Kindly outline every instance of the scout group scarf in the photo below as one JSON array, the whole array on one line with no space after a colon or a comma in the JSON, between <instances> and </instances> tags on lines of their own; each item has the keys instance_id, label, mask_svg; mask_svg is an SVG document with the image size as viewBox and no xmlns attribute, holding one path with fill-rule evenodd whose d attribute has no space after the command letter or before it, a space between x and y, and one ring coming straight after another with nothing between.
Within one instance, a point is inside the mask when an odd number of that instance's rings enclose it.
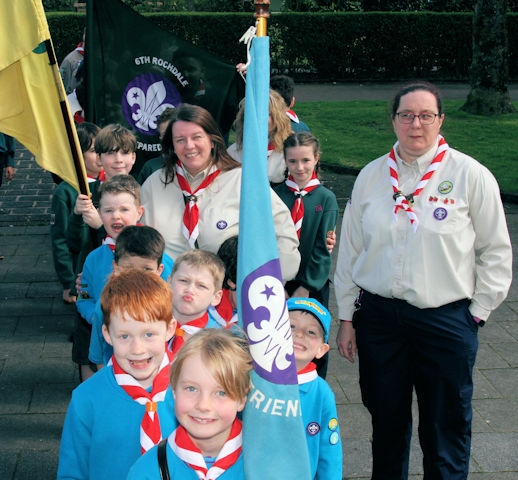
<instances>
[{"instance_id":1,"label":"scout group scarf","mask_svg":"<svg viewBox=\"0 0 518 480\"><path fill-rule=\"evenodd\" d=\"M169 383L169 367L173 357L170 352L166 352L163 357L158 373L153 382L151 394L141 386L135 378L125 372L118 364L114 355L111 360L116 381L132 399L146 407L141 424L140 435L141 453L143 454L155 445L159 443L162 438L160 424L158 416L158 403L164 400Z\"/></svg>"},{"instance_id":2,"label":"scout group scarf","mask_svg":"<svg viewBox=\"0 0 518 480\"><path fill-rule=\"evenodd\" d=\"M103 245L107 245L113 253L115 251L116 243L114 239L110 235L106 235L102 242ZM142 226L143 224L137 221L136 226Z\"/></svg>"},{"instance_id":3,"label":"scout group scarf","mask_svg":"<svg viewBox=\"0 0 518 480\"><path fill-rule=\"evenodd\" d=\"M293 121L298 124L300 121L297 115L293 110L289 109L285 111L288 117L289 117L291 121Z\"/></svg>"},{"instance_id":4,"label":"scout group scarf","mask_svg":"<svg viewBox=\"0 0 518 480\"><path fill-rule=\"evenodd\" d=\"M240 420L235 419L232 426L229 437L218 455L214 464L208 470L202 454L200 450L196 447L187 433L184 427L180 426L169 436L168 443L177 456L191 467L196 473L200 480L212 480L216 479L235 463L239 457L242 449L242 424Z\"/></svg>"},{"instance_id":5,"label":"scout group scarf","mask_svg":"<svg viewBox=\"0 0 518 480\"><path fill-rule=\"evenodd\" d=\"M222 293L222 297L220 303L215 307L209 307L209 310L213 319L223 328L228 329L238 322L238 316L232 304L230 297L230 290L226 288L223 288Z\"/></svg>"},{"instance_id":6,"label":"scout group scarf","mask_svg":"<svg viewBox=\"0 0 518 480\"><path fill-rule=\"evenodd\" d=\"M102 242L103 245L107 245L110 249L113 252L115 249L116 244L114 239L109 235L106 235Z\"/></svg>"},{"instance_id":7,"label":"scout group scarf","mask_svg":"<svg viewBox=\"0 0 518 480\"><path fill-rule=\"evenodd\" d=\"M285 182L288 189L294 193L296 199L291 211L291 215L296 229L297 235L300 239L300 233L304 215L304 204L302 198L308 193L315 189L320 183L316 175L316 172L313 172L311 180L308 183L304 188L300 189L293 179L292 175L289 175Z\"/></svg>"},{"instance_id":8,"label":"scout group scarf","mask_svg":"<svg viewBox=\"0 0 518 480\"><path fill-rule=\"evenodd\" d=\"M212 182L219 174L220 170L214 165L212 165L206 177L198 188L192 193L190 185L184 176L184 172L180 161L178 161L176 165L176 169L179 185L183 194L187 200L183 216L182 232L187 239L191 248L195 248L196 240L199 234L198 226L199 218L199 210L197 206L197 198Z\"/></svg>"},{"instance_id":9,"label":"scout group scarf","mask_svg":"<svg viewBox=\"0 0 518 480\"><path fill-rule=\"evenodd\" d=\"M176 328L175 334L172 341L171 349L174 359L176 355L185 342L184 338L184 334L186 333L192 336L194 334L205 328L208 322L208 312L198 318L190 321Z\"/></svg>"},{"instance_id":10,"label":"scout group scarf","mask_svg":"<svg viewBox=\"0 0 518 480\"><path fill-rule=\"evenodd\" d=\"M416 187L413 193L405 196L399 189L398 176L398 170L395 153L399 143L397 141L389 154L387 161L390 174L390 179L394 193L393 198L395 202L394 209L394 215L396 222L399 209L403 209L406 213L413 228L414 232L417 230L418 222L417 216L412 208L415 199L423 190L439 166L448 150L449 146L441 135L438 135L439 141L436 155Z\"/></svg>"},{"instance_id":11,"label":"scout group scarf","mask_svg":"<svg viewBox=\"0 0 518 480\"><path fill-rule=\"evenodd\" d=\"M316 369L316 365L314 362L310 362L309 364L298 372L297 371L298 383L300 385L311 382L313 380L317 378L318 376Z\"/></svg>"}]
</instances>

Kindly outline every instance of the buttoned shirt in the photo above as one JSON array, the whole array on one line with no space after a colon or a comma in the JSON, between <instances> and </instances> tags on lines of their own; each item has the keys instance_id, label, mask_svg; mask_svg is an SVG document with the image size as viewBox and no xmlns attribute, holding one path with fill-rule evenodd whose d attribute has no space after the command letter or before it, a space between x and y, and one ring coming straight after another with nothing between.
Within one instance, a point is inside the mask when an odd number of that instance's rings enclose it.
<instances>
[{"instance_id":1,"label":"buttoned shirt","mask_svg":"<svg viewBox=\"0 0 518 480\"><path fill-rule=\"evenodd\" d=\"M512 250L498 184L489 170L471 157L450 148L437 170L413 205L419 223L415 233L404 210L399 211L395 220L393 194L387 163L388 154L373 161L360 172L344 214L334 281L340 319L351 320L354 309L354 300L361 288L384 297L402 299L419 308L433 308L466 298L471 299L470 310L471 314L486 321L490 313L506 298L512 278ZM406 195L412 192L435 156L437 145L410 164L406 163L396 154L400 190Z\"/></svg>"}]
</instances>

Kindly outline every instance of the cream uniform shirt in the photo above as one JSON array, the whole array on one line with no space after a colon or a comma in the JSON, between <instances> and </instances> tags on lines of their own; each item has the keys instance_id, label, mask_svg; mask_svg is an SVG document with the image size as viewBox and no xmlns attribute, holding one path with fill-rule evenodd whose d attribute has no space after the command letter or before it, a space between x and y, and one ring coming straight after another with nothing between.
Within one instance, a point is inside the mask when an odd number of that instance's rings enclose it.
<instances>
[{"instance_id":1,"label":"cream uniform shirt","mask_svg":"<svg viewBox=\"0 0 518 480\"><path fill-rule=\"evenodd\" d=\"M268 151L267 164L267 174L270 182L276 184L284 182L286 166L283 152L272 151ZM228 147L227 151L233 159L241 163L242 163L242 150L237 150L237 144L235 143Z\"/></svg>"},{"instance_id":2,"label":"cream uniform shirt","mask_svg":"<svg viewBox=\"0 0 518 480\"><path fill-rule=\"evenodd\" d=\"M334 281L340 320L351 320L354 309L354 300L361 288L384 297L402 299L419 308L436 307L465 298L471 299L470 313L486 321L490 313L506 298L512 278L512 250L498 184L489 170L471 157L450 148L439 167L413 205L419 223L415 234L405 211L400 210L395 221L393 193L387 163L388 154L373 161L360 172L344 214ZM438 144L411 164L407 164L396 154L400 189L405 194L412 193L434 157Z\"/></svg>"},{"instance_id":3,"label":"cream uniform shirt","mask_svg":"<svg viewBox=\"0 0 518 480\"><path fill-rule=\"evenodd\" d=\"M241 181L241 167L229 171L221 172L216 178L198 197L197 204L199 211L199 225L198 248L208 250L216 253L222 243L230 237L238 234ZM156 228L164 237L166 246L164 251L174 259L191 248L182 232L183 215L185 207L184 197L178 183L176 174L173 183L164 186L162 170L157 170L145 181L141 189L142 204L145 208L142 223ZM300 262L299 243L289 209L271 189L272 212L282 273L284 281L294 278L298 270ZM192 189L200 185L203 177L207 174L207 170L193 179L189 179ZM259 230L262 225L256 225Z\"/></svg>"}]
</instances>

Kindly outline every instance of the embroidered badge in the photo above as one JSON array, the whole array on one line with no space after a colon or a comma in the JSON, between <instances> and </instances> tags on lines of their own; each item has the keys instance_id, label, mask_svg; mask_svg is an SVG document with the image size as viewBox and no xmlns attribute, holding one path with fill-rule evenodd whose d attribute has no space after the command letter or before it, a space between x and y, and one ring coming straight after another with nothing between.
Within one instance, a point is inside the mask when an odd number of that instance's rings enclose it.
<instances>
[{"instance_id":1,"label":"embroidered badge","mask_svg":"<svg viewBox=\"0 0 518 480\"><path fill-rule=\"evenodd\" d=\"M450 181L444 181L440 183L438 187L438 192L443 195L450 193L453 189L453 183Z\"/></svg>"},{"instance_id":2,"label":"embroidered badge","mask_svg":"<svg viewBox=\"0 0 518 480\"><path fill-rule=\"evenodd\" d=\"M329 441L331 445L335 445L339 442L340 438L338 432L334 432L330 434Z\"/></svg>"},{"instance_id":3,"label":"embroidered badge","mask_svg":"<svg viewBox=\"0 0 518 480\"><path fill-rule=\"evenodd\" d=\"M446 209L441 207L434 209L433 215L435 219L441 221L445 219L447 217L448 213Z\"/></svg>"},{"instance_id":4,"label":"embroidered badge","mask_svg":"<svg viewBox=\"0 0 518 480\"><path fill-rule=\"evenodd\" d=\"M315 207L315 211L317 212L321 212L323 209L322 205L318 205L316 206Z\"/></svg>"},{"instance_id":5,"label":"embroidered badge","mask_svg":"<svg viewBox=\"0 0 518 480\"><path fill-rule=\"evenodd\" d=\"M226 221L224 220L220 220L216 223L216 227L220 230L223 230L227 228L228 225Z\"/></svg>"},{"instance_id":6,"label":"embroidered badge","mask_svg":"<svg viewBox=\"0 0 518 480\"><path fill-rule=\"evenodd\" d=\"M318 434L320 430L320 425L316 422L310 422L307 427L306 429L308 433L310 436L314 436Z\"/></svg>"},{"instance_id":7,"label":"embroidered badge","mask_svg":"<svg viewBox=\"0 0 518 480\"><path fill-rule=\"evenodd\" d=\"M331 431L335 431L338 427L338 422L336 418L332 418L328 423L328 427Z\"/></svg>"}]
</instances>

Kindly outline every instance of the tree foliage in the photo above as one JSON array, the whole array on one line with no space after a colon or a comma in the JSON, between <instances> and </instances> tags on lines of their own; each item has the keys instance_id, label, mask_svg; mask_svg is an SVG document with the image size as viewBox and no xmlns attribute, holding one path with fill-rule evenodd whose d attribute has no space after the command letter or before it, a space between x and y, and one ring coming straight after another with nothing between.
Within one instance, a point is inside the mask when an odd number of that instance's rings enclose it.
<instances>
[{"instance_id":1,"label":"tree foliage","mask_svg":"<svg viewBox=\"0 0 518 480\"><path fill-rule=\"evenodd\" d=\"M471 90L462 109L473 114L490 115L513 112L514 108L511 103L507 83L508 79L507 42L506 0L476 0L473 18L473 54L470 75Z\"/></svg>"}]
</instances>

